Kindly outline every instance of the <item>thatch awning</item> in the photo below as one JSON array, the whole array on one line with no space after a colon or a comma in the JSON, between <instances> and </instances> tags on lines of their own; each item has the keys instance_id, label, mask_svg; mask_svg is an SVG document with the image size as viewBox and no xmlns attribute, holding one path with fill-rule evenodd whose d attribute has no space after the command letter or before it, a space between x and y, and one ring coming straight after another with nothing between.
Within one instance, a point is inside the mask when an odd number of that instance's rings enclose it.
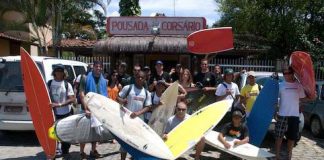
<instances>
[{"instance_id":1,"label":"thatch awning","mask_svg":"<svg viewBox=\"0 0 324 160\"><path fill-rule=\"evenodd\" d=\"M189 53L187 50L187 44L186 37L184 36L112 36L103 41L100 41L95 44L93 52L96 54L101 54L122 53L177 53Z\"/></svg>"}]
</instances>

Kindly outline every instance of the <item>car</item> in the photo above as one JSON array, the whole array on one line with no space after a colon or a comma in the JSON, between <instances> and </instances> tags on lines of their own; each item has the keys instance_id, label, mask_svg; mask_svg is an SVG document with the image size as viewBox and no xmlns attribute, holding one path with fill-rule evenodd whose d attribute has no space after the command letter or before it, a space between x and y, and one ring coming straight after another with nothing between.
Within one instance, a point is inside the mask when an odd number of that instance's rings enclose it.
<instances>
[{"instance_id":1,"label":"car","mask_svg":"<svg viewBox=\"0 0 324 160\"><path fill-rule=\"evenodd\" d=\"M30 115L28 106L26 104L26 98L24 93L24 89L22 80L20 64L20 56L8 56L4 57L0 57L0 130L5 131L16 131L21 130L23 131L34 130L33 124ZM85 73L87 68L87 64L81 62L68 60L64 60L56 58L50 57L37 57L32 56L41 72L46 83L53 78L51 74L52 74L53 66L59 63L64 65L68 75L67 79L71 84L77 75Z\"/></svg>"},{"instance_id":2,"label":"car","mask_svg":"<svg viewBox=\"0 0 324 160\"><path fill-rule=\"evenodd\" d=\"M303 111L305 118L305 125L309 128L311 132L315 137L324 138L324 127L323 129L324 123L324 81L317 81L316 84L316 88L317 96L316 100L312 101L306 102L301 103L303 110Z\"/></svg>"}]
</instances>

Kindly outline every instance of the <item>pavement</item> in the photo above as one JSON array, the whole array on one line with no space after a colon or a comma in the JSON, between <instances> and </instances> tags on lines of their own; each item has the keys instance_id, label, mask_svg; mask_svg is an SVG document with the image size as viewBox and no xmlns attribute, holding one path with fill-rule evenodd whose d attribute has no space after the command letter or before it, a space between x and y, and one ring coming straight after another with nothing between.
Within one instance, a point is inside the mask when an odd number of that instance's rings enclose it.
<instances>
[{"instance_id":1,"label":"pavement","mask_svg":"<svg viewBox=\"0 0 324 160\"><path fill-rule=\"evenodd\" d=\"M34 132L0 132L0 159L13 160L32 160L45 159L44 153L39 145L37 138ZM293 155L292 159L297 160L324 160L324 139L318 139L313 137L306 128L303 132L302 137L297 146L293 150ZM103 154L102 160L120 160L119 147L119 143L103 143L99 144L97 148L99 153ZM233 160L239 159L229 154L225 153L213 148L210 146L206 146L204 152L202 153L201 160L216 160L214 159L226 160L230 159ZM274 140L269 133L261 146L261 147L266 149L273 153L274 150ZM79 145L72 145L70 151L70 156L72 160L76 159L80 159L79 152ZM195 151L191 149L178 159L181 160L193 160L193 156ZM283 160L287 159L286 147L286 143L284 142L284 146L281 152L282 158ZM91 144L87 144L85 150L88 155L90 151ZM59 160L62 158L56 158Z\"/></svg>"}]
</instances>

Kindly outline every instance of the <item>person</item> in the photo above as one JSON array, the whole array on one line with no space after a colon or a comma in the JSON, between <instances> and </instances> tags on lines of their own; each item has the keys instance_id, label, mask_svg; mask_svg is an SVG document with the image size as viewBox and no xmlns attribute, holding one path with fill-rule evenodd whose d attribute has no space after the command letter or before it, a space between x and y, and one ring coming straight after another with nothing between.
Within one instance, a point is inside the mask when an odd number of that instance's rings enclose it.
<instances>
[{"instance_id":1,"label":"person","mask_svg":"<svg viewBox=\"0 0 324 160\"><path fill-rule=\"evenodd\" d=\"M76 96L76 100L78 105L78 108L80 108L80 110L84 110L84 106L81 104L80 95L79 97L80 87L80 83L81 79L85 76L90 72L93 70L93 64L88 64L86 73L82 74L79 74L75 80L74 83L74 92Z\"/></svg>"},{"instance_id":2,"label":"person","mask_svg":"<svg viewBox=\"0 0 324 160\"><path fill-rule=\"evenodd\" d=\"M223 80L223 79L221 71L222 71L220 65L218 64L217 63L214 67L214 71L213 72L215 76L215 80L216 86L224 81Z\"/></svg>"},{"instance_id":3,"label":"person","mask_svg":"<svg viewBox=\"0 0 324 160\"><path fill-rule=\"evenodd\" d=\"M135 75L135 84L128 85L126 86L121 90L117 99L118 102L126 106L129 110L133 112L130 116L132 117L130 118L140 117L143 121L144 119L144 113L150 110L151 104L152 106L151 96L150 92L146 89L144 88L145 76L146 76L144 72L140 71L139 73ZM121 160L125 160L128 153L121 148L120 147L121 156Z\"/></svg>"},{"instance_id":4,"label":"person","mask_svg":"<svg viewBox=\"0 0 324 160\"><path fill-rule=\"evenodd\" d=\"M183 121L190 117L189 116L186 111L187 111L187 104L182 101L181 101L177 103L176 110L176 114L168 119L164 132L164 134L162 138L165 140L167 140L168 137L168 133L179 124ZM203 151L205 144L205 140L203 137L197 144L195 148L196 150L195 156L195 160L199 160L200 158L201 152Z\"/></svg>"},{"instance_id":5,"label":"person","mask_svg":"<svg viewBox=\"0 0 324 160\"><path fill-rule=\"evenodd\" d=\"M215 75L211 72L209 71L208 64L208 59L202 59L201 61L200 68L201 66L201 71L194 76L194 82L195 84L200 83L202 86L204 91L214 91L216 90Z\"/></svg>"},{"instance_id":6,"label":"person","mask_svg":"<svg viewBox=\"0 0 324 160\"><path fill-rule=\"evenodd\" d=\"M183 71L182 65L180 64L176 64L176 68L174 69L173 67L171 70L169 74L170 74L171 82L175 82L175 81L179 80L180 76Z\"/></svg>"},{"instance_id":7,"label":"person","mask_svg":"<svg viewBox=\"0 0 324 160\"><path fill-rule=\"evenodd\" d=\"M108 79L108 85L107 87L108 97L115 101L117 101L118 94L119 92L122 88L121 84L118 81L118 74L116 70L113 70L109 76Z\"/></svg>"},{"instance_id":8,"label":"person","mask_svg":"<svg viewBox=\"0 0 324 160\"><path fill-rule=\"evenodd\" d=\"M255 79L255 75L256 76L254 71L250 71L247 73L248 83L248 84L243 87L240 93L241 95L241 102L245 107L246 118L247 117L248 117L252 109L252 107L256 99L260 92L261 88L261 86L260 85L256 83Z\"/></svg>"},{"instance_id":9,"label":"person","mask_svg":"<svg viewBox=\"0 0 324 160\"><path fill-rule=\"evenodd\" d=\"M122 86L123 87L129 84L129 82L130 76L126 73L127 65L125 62L121 62L118 67L118 80L119 82Z\"/></svg>"},{"instance_id":10,"label":"person","mask_svg":"<svg viewBox=\"0 0 324 160\"><path fill-rule=\"evenodd\" d=\"M180 79L180 80L179 84L186 88L189 87L195 87L195 84L193 82L192 76L188 68L187 70L186 67L181 74Z\"/></svg>"},{"instance_id":11,"label":"person","mask_svg":"<svg viewBox=\"0 0 324 160\"><path fill-rule=\"evenodd\" d=\"M239 100L240 94L237 84L233 83L234 75L233 69L229 68L226 68L224 72L224 76L223 78L224 80L225 81L218 85L215 93L216 97L216 101L226 100L230 100L232 105L232 106L221 121L217 126L216 128L219 127L225 123L227 123L231 118L231 110L235 108L233 108L235 102Z\"/></svg>"},{"instance_id":12,"label":"person","mask_svg":"<svg viewBox=\"0 0 324 160\"><path fill-rule=\"evenodd\" d=\"M64 73L65 67L61 64L56 64L52 73L52 76L55 78L47 82L47 84L49 89L49 93L51 100L52 101L51 106L53 109L56 121L60 120L73 114L72 105L72 104L75 100L73 89L71 84L65 80L66 76L65 71ZM57 156L63 156L63 159L68 159L69 157L69 149L71 145L71 144L65 142L61 142L61 149L57 148Z\"/></svg>"},{"instance_id":13,"label":"person","mask_svg":"<svg viewBox=\"0 0 324 160\"><path fill-rule=\"evenodd\" d=\"M151 76L151 70L149 66L144 66L143 70L146 75L146 80L145 78L146 81L146 83L147 85Z\"/></svg>"},{"instance_id":14,"label":"person","mask_svg":"<svg viewBox=\"0 0 324 160\"><path fill-rule=\"evenodd\" d=\"M130 84L135 84L135 78L137 74L141 71L141 66L139 64L135 64L133 68L133 76L130 77L129 85Z\"/></svg>"},{"instance_id":15,"label":"person","mask_svg":"<svg viewBox=\"0 0 324 160\"><path fill-rule=\"evenodd\" d=\"M89 117L91 116L91 113L84 99L85 95L89 92L94 92L102 95L108 97L107 88L107 81L104 77L102 73L103 67L103 63L100 61L94 61L93 64L93 71L89 72L86 77L82 78L80 84L80 98L81 102L84 107L84 112L88 118ZM101 156L96 149L96 142L91 142L92 145L90 153L90 157L95 158L100 158ZM81 142L80 147L80 153L81 159L86 159L87 157L86 153L84 152L85 144Z\"/></svg>"},{"instance_id":16,"label":"person","mask_svg":"<svg viewBox=\"0 0 324 160\"><path fill-rule=\"evenodd\" d=\"M226 143L226 141L224 137L227 136L232 137L238 139L234 141L234 145L233 147L236 146L248 143L249 141L249 131L247 126L243 124L242 123L243 114L238 110L237 110L232 113L232 121L224 125L223 128L219 134L218 139L224 146L224 147L228 149L232 147L227 141Z\"/></svg>"},{"instance_id":17,"label":"person","mask_svg":"<svg viewBox=\"0 0 324 160\"><path fill-rule=\"evenodd\" d=\"M163 67L163 62L159 60L157 61L156 62L155 67L156 71L151 77L149 81L149 91L151 91L151 92L155 90L155 86L156 86L158 80L164 80L167 84L169 87L171 80L169 73L163 71L164 65Z\"/></svg>"},{"instance_id":18,"label":"person","mask_svg":"<svg viewBox=\"0 0 324 160\"><path fill-rule=\"evenodd\" d=\"M287 143L288 159L292 159L292 150L295 142L298 138L299 126L299 101L306 101L310 99L306 96L304 90L302 86L299 82L295 80L294 75L293 69L290 67L283 70L283 73L285 81L279 84L279 111L277 117L277 121L275 125L275 135L276 139L275 143L276 149L276 159L280 159L280 154L283 137L286 132L286 138L288 139Z\"/></svg>"}]
</instances>

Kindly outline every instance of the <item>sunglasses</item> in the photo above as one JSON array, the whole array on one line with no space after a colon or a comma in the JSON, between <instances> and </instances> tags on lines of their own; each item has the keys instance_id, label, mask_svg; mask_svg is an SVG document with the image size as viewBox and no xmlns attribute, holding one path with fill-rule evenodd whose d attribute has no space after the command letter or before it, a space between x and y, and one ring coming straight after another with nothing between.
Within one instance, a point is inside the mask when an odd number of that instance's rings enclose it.
<instances>
[{"instance_id":1,"label":"sunglasses","mask_svg":"<svg viewBox=\"0 0 324 160\"><path fill-rule=\"evenodd\" d=\"M186 111L186 109L177 108L178 111Z\"/></svg>"}]
</instances>

